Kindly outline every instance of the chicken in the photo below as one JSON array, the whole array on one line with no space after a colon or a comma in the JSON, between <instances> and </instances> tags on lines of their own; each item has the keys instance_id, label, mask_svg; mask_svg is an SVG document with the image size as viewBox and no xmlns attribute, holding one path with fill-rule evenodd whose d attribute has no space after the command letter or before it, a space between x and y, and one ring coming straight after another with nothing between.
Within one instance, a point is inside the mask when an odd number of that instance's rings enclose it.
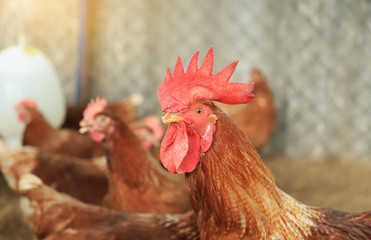
<instances>
[{"instance_id":1,"label":"chicken","mask_svg":"<svg viewBox=\"0 0 371 240\"><path fill-rule=\"evenodd\" d=\"M103 152L100 144L93 141L88 137L80 134L76 131L68 129L61 129L61 130L53 128L37 109L37 103L31 99L25 99L20 101L16 108L18 115L18 120L26 124L26 127L23 138L23 145L37 147L47 152L67 155L85 159L93 159L91 158L102 156Z\"/></svg>"},{"instance_id":2,"label":"chicken","mask_svg":"<svg viewBox=\"0 0 371 240\"><path fill-rule=\"evenodd\" d=\"M42 180L31 174L23 175L18 188L29 201L29 205L22 208L38 238L46 240L61 240L65 239L72 240L95 239L105 239L127 240L131 239L160 240L176 239L183 240L194 240L199 239L198 231L195 216L192 210L184 214L166 215L140 214L129 214L83 203L64 194L59 193L48 187L42 184Z\"/></svg>"},{"instance_id":3,"label":"chicken","mask_svg":"<svg viewBox=\"0 0 371 240\"><path fill-rule=\"evenodd\" d=\"M32 173L40 177L44 182L57 190L68 194L87 203L102 204L103 200L108 188L108 180L105 172L99 168L99 163L83 160L69 156L52 154L29 147L21 150L11 149L2 143L0 146L0 160L3 166L3 171L10 185L13 188L18 185L19 179L24 175L28 173Z\"/></svg>"},{"instance_id":4,"label":"chicken","mask_svg":"<svg viewBox=\"0 0 371 240\"><path fill-rule=\"evenodd\" d=\"M261 150L270 140L273 133L276 121L276 110L274 102L273 94L262 73L256 68L254 68L251 73L251 82L254 82L254 93L255 97L251 100L249 104L230 105L217 102L214 103L222 109L225 113L229 115L232 119L248 137L256 149Z\"/></svg>"},{"instance_id":5,"label":"chicken","mask_svg":"<svg viewBox=\"0 0 371 240\"><path fill-rule=\"evenodd\" d=\"M116 112L122 120L128 123L134 122L138 120L137 114L139 105L143 102L144 98L141 94L134 94L120 102L113 102L109 103L109 108ZM83 117L83 112L86 106L72 106L67 108L67 112L65 121L62 126L62 128L68 128L78 130L79 128L79 123Z\"/></svg>"},{"instance_id":6,"label":"chicken","mask_svg":"<svg viewBox=\"0 0 371 240\"><path fill-rule=\"evenodd\" d=\"M121 102L112 102L107 104L107 109L109 109L113 112L123 121L128 124L134 132L142 141L146 148L150 150L159 161L159 150L160 142L163 136L164 132L164 128L162 124L160 119L156 116L150 115L141 120L138 120L137 109L143 101L143 96L139 94L134 94ZM62 127L63 128L68 128L78 130L79 128L79 123L83 117L83 112L86 107L80 106L72 106L67 109L66 119Z\"/></svg>"},{"instance_id":7,"label":"chicken","mask_svg":"<svg viewBox=\"0 0 371 240\"><path fill-rule=\"evenodd\" d=\"M79 129L79 122L82 118L82 114L85 107L85 106L80 105L76 106L74 105L72 106L67 106L65 119L61 127L62 128L72 129L77 130Z\"/></svg>"},{"instance_id":8,"label":"chicken","mask_svg":"<svg viewBox=\"0 0 371 240\"><path fill-rule=\"evenodd\" d=\"M237 61L232 63L216 74L212 74L213 62L213 48L210 48L199 70L197 65L199 51L193 56L185 73L179 57L172 76L169 69L165 79L158 89L158 95L164 114L162 118L164 123L170 123L161 146L161 160L165 167L173 173L185 173L189 193L197 218L201 239L281 239L292 240L337 239L371 239L371 212L359 213L344 213L333 210L306 206L277 188L272 174L246 136L235 123L211 101L216 101L228 104L241 104L249 102L252 98L253 84L233 83L228 82L235 69Z\"/></svg>"},{"instance_id":9,"label":"chicken","mask_svg":"<svg viewBox=\"0 0 371 240\"><path fill-rule=\"evenodd\" d=\"M145 213L182 213L192 208L188 196L184 179L184 176L178 176L168 173L152 156L125 122L121 121L111 110L106 108L107 102L103 99L97 98L97 101L92 100L89 104L84 112L84 118L81 122L81 127L80 132L89 132L90 137L96 141L104 141L103 145L107 154L109 174L109 186L107 195L105 201L107 207L128 212Z\"/></svg>"},{"instance_id":10,"label":"chicken","mask_svg":"<svg viewBox=\"0 0 371 240\"><path fill-rule=\"evenodd\" d=\"M153 156L159 161L160 161L160 144L163 137L165 131L160 119L158 117L151 115L147 116L143 119L144 120L134 122L129 125L129 126L133 131L140 139L141 141L147 149L149 149Z\"/></svg>"}]
</instances>

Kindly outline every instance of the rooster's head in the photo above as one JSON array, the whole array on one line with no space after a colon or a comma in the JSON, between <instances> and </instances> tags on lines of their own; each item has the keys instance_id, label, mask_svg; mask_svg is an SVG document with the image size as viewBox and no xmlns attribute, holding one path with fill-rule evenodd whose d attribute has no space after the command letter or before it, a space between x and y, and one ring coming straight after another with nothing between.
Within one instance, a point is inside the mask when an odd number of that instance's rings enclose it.
<instances>
[{"instance_id":1,"label":"rooster's head","mask_svg":"<svg viewBox=\"0 0 371 240\"><path fill-rule=\"evenodd\" d=\"M217 118L212 109L213 103L210 101L216 101L228 104L241 104L249 102L252 98L253 84L228 82L236 67L238 61L233 62L216 74L212 74L213 66L213 47L211 47L206 56L200 68L198 68L198 52L193 56L185 72L179 56L174 70L173 77L169 69L163 83L158 88L158 97L164 113L162 117L163 122L170 124L166 134L161 145L161 160L164 166L172 173L179 173L192 172L195 168L200 160L200 154L207 151L211 147L216 126Z\"/></svg>"}]
</instances>

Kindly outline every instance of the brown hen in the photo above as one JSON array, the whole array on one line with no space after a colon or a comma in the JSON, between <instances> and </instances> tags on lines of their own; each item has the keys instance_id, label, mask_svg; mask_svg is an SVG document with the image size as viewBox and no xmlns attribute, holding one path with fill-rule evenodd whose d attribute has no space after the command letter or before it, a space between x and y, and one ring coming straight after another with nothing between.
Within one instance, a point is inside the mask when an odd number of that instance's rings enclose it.
<instances>
[{"instance_id":1,"label":"brown hen","mask_svg":"<svg viewBox=\"0 0 371 240\"><path fill-rule=\"evenodd\" d=\"M35 233L39 239L50 240L79 240L102 239L129 240L133 239L142 240L166 240L170 239L189 240L194 240L199 239L198 231L195 217L192 211L182 214L168 215L138 214L129 214L83 203L64 194L59 193L48 187L42 184L42 181L32 174L21 177L19 189L29 201L29 207L25 206L23 209Z\"/></svg>"},{"instance_id":2,"label":"brown hen","mask_svg":"<svg viewBox=\"0 0 371 240\"><path fill-rule=\"evenodd\" d=\"M178 176L168 173L153 157L126 123L120 120L111 110L106 108L106 103L104 99L97 99L97 102L92 101L88 106L84 113L84 118L81 124L81 132L89 132L90 136L97 141L102 141L107 154L109 174L109 187L105 202L108 207L126 212L149 213L180 213L191 209L184 178L184 176Z\"/></svg>"},{"instance_id":3,"label":"brown hen","mask_svg":"<svg viewBox=\"0 0 371 240\"><path fill-rule=\"evenodd\" d=\"M28 173L33 173L43 180L42 181L51 186L58 191L66 193L84 202L96 204L102 204L104 196L107 192L108 184L108 180L105 172L100 168L99 163L84 160L64 155L52 154L32 148L28 148L20 150L11 149L4 144L0 142L0 160L3 167L3 172L12 188L18 185L20 177ZM106 161L104 159L99 161Z\"/></svg>"},{"instance_id":4,"label":"brown hen","mask_svg":"<svg viewBox=\"0 0 371 240\"><path fill-rule=\"evenodd\" d=\"M103 152L100 144L93 141L88 137L80 134L77 131L68 129L57 129L53 128L40 112L37 109L37 103L30 99L21 100L16 108L18 113L18 119L27 125L23 137L23 146L33 146L50 153L54 153L72 156L84 159L93 159L91 158L102 156Z\"/></svg>"},{"instance_id":5,"label":"brown hen","mask_svg":"<svg viewBox=\"0 0 371 240\"><path fill-rule=\"evenodd\" d=\"M143 96L139 94L133 94L127 98L122 101L114 102L110 102L108 105L109 108L117 114L121 119L127 123L131 123L138 120L138 109L139 105L143 102ZM83 112L86 106L71 106L67 108L66 118L61 128L68 128L78 130L79 128L79 123L83 117Z\"/></svg>"},{"instance_id":6,"label":"brown hen","mask_svg":"<svg viewBox=\"0 0 371 240\"><path fill-rule=\"evenodd\" d=\"M251 82L254 82L254 93L255 97L247 104L231 105L215 102L215 104L231 117L233 121L237 124L250 140L255 148L259 150L263 148L271 139L276 123L276 107L275 107L273 94L263 74L256 68L254 68L251 73Z\"/></svg>"},{"instance_id":7,"label":"brown hen","mask_svg":"<svg viewBox=\"0 0 371 240\"><path fill-rule=\"evenodd\" d=\"M150 116L147 116L142 120L134 122L129 125L130 127L133 131L139 138L146 148L149 150L156 160L160 161L160 144L162 140L165 131L160 118L152 115L148 115Z\"/></svg>"}]
</instances>

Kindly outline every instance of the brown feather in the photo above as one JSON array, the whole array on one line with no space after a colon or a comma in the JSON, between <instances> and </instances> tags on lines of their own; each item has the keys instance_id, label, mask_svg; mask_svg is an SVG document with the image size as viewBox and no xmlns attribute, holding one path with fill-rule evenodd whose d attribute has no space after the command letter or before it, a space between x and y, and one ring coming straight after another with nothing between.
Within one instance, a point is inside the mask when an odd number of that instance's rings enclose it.
<instances>
[{"instance_id":1,"label":"brown feather","mask_svg":"<svg viewBox=\"0 0 371 240\"><path fill-rule=\"evenodd\" d=\"M24 134L23 139L23 145L37 147L47 152L60 154L67 155L84 159L90 159L96 157L102 156L103 152L100 144L95 142L85 135L81 135L81 134L74 130L64 129L54 129L47 121L44 117L38 110L34 109L29 109L32 118L31 122L27 124Z\"/></svg>"},{"instance_id":2,"label":"brown feather","mask_svg":"<svg viewBox=\"0 0 371 240\"><path fill-rule=\"evenodd\" d=\"M277 115L273 94L263 74L256 69L254 69L251 76L251 82L255 82L254 91L255 96L248 104L238 105L230 105L214 102L225 112L226 112L248 137L256 149L260 150L270 141L275 127Z\"/></svg>"},{"instance_id":3,"label":"brown feather","mask_svg":"<svg viewBox=\"0 0 371 240\"><path fill-rule=\"evenodd\" d=\"M189 200L183 175L174 175L166 171L142 144L138 138L127 125L107 109L103 113L111 117L114 121L113 132L105 138L104 146L107 152L108 164L110 172L109 175L109 189L105 201L107 206L111 208L128 212L170 213L178 213L187 211L191 209L191 205Z\"/></svg>"},{"instance_id":4,"label":"brown feather","mask_svg":"<svg viewBox=\"0 0 371 240\"><path fill-rule=\"evenodd\" d=\"M370 213L359 215L344 215L339 212L308 207L300 203L277 188L273 176L248 139L232 120L211 102L210 102L205 104L211 108L218 118L212 146L209 150L201 155L201 159L196 169L192 172L186 174L186 179L192 204L197 216L201 239L285 239L289 240L308 239L346 239L345 236L356 236L366 240L365 236L370 237Z\"/></svg>"},{"instance_id":5,"label":"brown feather","mask_svg":"<svg viewBox=\"0 0 371 240\"><path fill-rule=\"evenodd\" d=\"M113 112L117 113L120 118L121 119L127 123L131 123L137 120L138 118L137 114L138 110L138 103L136 103L133 99L129 97L129 98L121 102L112 102L108 104L107 108L112 110ZM66 117L64 122L62 126L62 128L68 128L72 129L77 130L80 128L79 123L83 117L83 113L86 107L87 106L69 106L67 109Z\"/></svg>"},{"instance_id":6,"label":"brown feather","mask_svg":"<svg viewBox=\"0 0 371 240\"><path fill-rule=\"evenodd\" d=\"M364 240L371 239L371 212L361 213L346 213L329 209L319 209L317 210L323 214L323 218L317 220L317 226L312 229L312 236L308 238L308 240L325 239L333 240L337 239L358 240Z\"/></svg>"},{"instance_id":7,"label":"brown feather","mask_svg":"<svg viewBox=\"0 0 371 240\"><path fill-rule=\"evenodd\" d=\"M3 171L8 180L8 181L13 188L19 184L19 179L24 175L30 173L34 174L40 178L44 183L51 186L58 191L68 194L84 202L96 204L102 204L105 195L108 187L108 180L105 172L95 165L93 162L64 155L52 154L32 148L29 148L21 150L15 150L11 149L7 150L3 149L0 155L1 162L3 166Z\"/></svg>"},{"instance_id":8,"label":"brown feather","mask_svg":"<svg viewBox=\"0 0 371 240\"><path fill-rule=\"evenodd\" d=\"M104 196L107 192L108 186L108 180L105 172L100 169L92 162L67 156L49 154L45 152L40 152L37 156L37 163L32 173L41 178L42 181L46 184L52 186L59 192L66 193L84 202L94 204L102 205Z\"/></svg>"},{"instance_id":9,"label":"brown feather","mask_svg":"<svg viewBox=\"0 0 371 240\"><path fill-rule=\"evenodd\" d=\"M97 206L82 203L64 194L59 193L48 187L41 184L37 184L31 187L22 188L22 185L29 185L31 184L23 179L21 181L21 190L25 196L29 199L31 209L25 212L31 224L36 235L41 239L56 239L60 240L65 239L71 240L98 239L110 239L127 240L131 239L160 240L170 239L189 240L194 240L199 239L195 217L192 211L183 214L169 215L137 214L130 214L112 210Z\"/></svg>"}]
</instances>

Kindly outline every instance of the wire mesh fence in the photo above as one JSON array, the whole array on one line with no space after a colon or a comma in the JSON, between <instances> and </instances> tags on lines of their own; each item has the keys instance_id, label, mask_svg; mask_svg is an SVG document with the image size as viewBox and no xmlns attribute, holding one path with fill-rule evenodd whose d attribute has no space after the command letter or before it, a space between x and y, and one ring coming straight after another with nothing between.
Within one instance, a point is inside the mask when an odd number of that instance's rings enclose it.
<instances>
[{"instance_id":1,"label":"wire mesh fence","mask_svg":"<svg viewBox=\"0 0 371 240\"><path fill-rule=\"evenodd\" d=\"M282 1L266 0L207 1L135 0L110 0L106 1L90 0L90 10L92 17L90 41L89 96L104 96L110 100L119 100L134 92L141 92L147 97L140 114L160 113L156 89L163 79L168 67L174 67L177 56L181 56L185 66L195 51L200 50L202 58L210 46L214 45L215 59L214 73L236 59L241 60L231 81L247 82L252 66L261 68L274 92L278 113L278 121L272 141L264 151L268 153L280 153L296 159L336 157L358 160L370 159L371 151L371 111L371 69L368 65L371 60L371 2L366 0L327 0L304 1L286 0ZM61 76L68 102L73 103L78 33L78 1L60 1L32 0L36 7L29 6L24 20L29 41L46 52L52 60ZM8 38L0 39L0 48L10 44L9 36L14 36L11 26L18 15L12 13L11 1L0 0L0 34L7 34ZM41 9L44 3L54 14L39 14L49 9Z\"/></svg>"}]
</instances>

